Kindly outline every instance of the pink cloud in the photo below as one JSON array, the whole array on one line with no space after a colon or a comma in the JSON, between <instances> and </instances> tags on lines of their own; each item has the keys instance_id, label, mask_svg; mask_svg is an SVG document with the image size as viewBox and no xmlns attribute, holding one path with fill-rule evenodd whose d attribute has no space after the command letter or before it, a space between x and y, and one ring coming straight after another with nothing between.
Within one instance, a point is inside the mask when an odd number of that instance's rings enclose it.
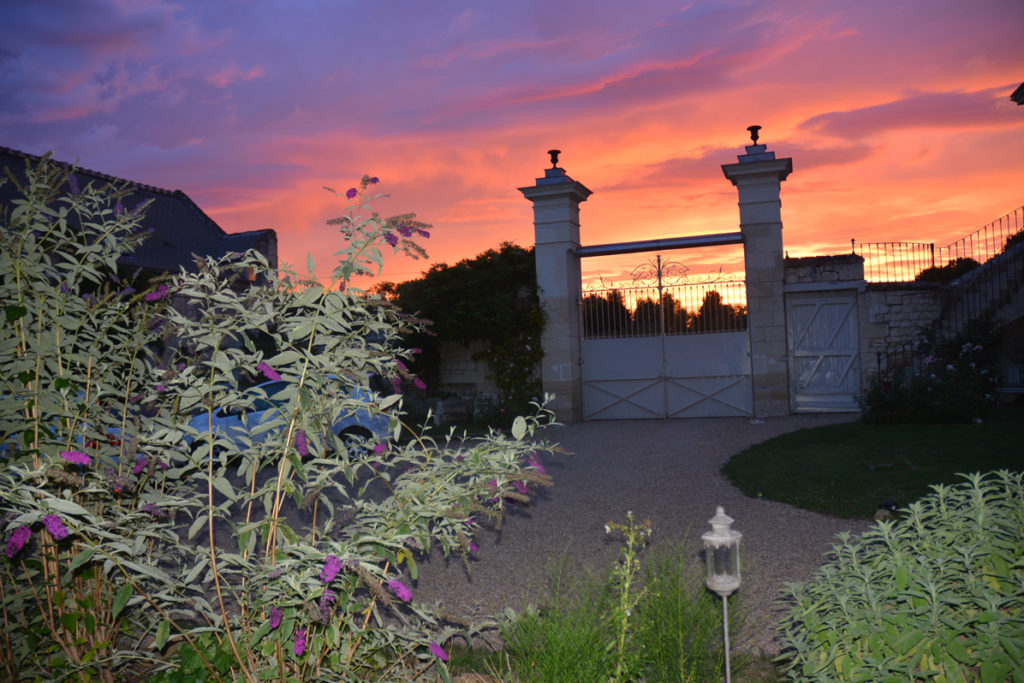
<instances>
[{"instance_id":1,"label":"pink cloud","mask_svg":"<svg viewBox=\"0 0 1024 683\"><path fill-rule=\"evenodd\" d=\"M811 131L847 138L860 138L895 129L918 128L948 128L1010 126L1020 122L1013 104L1007 99L1010 85L970 92L941 92L915 93L900 99L851 110L825 113L811 117L802 123L801 127Z\"/></svg>"},{"instance_id":2,"label":"pink cloud","mask_svg":"<svg viewBox=\"0 0 1024 683\"><path fill-rule=\"evenodd\" d=\"M234 83L240 81L250 81L264 76L265 73L262 67L257 65L247 70L243 70L235 64L233 64L209 74L206 78L206 82L218 88L225 88Z\"/></svg>"}]
</instances>

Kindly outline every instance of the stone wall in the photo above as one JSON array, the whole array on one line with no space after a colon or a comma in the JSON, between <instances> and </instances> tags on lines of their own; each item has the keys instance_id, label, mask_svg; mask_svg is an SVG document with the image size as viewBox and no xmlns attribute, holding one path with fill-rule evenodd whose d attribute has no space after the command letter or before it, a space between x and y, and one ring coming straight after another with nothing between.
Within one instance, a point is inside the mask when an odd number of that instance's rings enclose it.
<instances>
[{"instance_id":1,"label":"stone wall","mask_svg":"<svg viewBox=\"0 0 1024 683\"><path fill-rule=\"evenodd\" d=\"M440 346L440 393L471 399L482 393L497 394L497 386L486 377L489 370L486 362L474 360L473 355L485 349L486 345L482 342L472 342L468 346L451 342L442 342Z\"/></svg>"},{"instance_id":2,"label":"stone wall","mask_svg":"<svg viewBox=\"0 0 1024 683\"><path fill-rule=\"evenodd\" d=\"M937 283L887 283L868 284L862 298L860 327L863 352L862 360L864 367L874 369L877 365L877 354L892 350L912 341L924 330L937 320L942 310L944 288Z\"/></svg>"},{"instance_id":3,"label":"stone wall","mask_svg":"<svg viewBox=\"0 0 1024 683\"><path fill-rule=\"evenodd\" d=\"M864 276L863 257L853 254L842 255L790 258L785 258L784 285L791 285L813 283L831 283L850 282L852 287L863 283Z\"/></svg>"}]
</instances>

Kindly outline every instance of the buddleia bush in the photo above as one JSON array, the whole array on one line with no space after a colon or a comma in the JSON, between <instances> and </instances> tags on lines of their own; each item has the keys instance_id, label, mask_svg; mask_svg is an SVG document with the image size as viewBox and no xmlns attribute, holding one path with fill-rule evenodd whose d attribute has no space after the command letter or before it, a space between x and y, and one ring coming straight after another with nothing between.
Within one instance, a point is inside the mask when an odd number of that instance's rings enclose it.
<instances>
[{"instance_id":1,"label":"buddleia bush","mask_svg":"<svg viewBox=\"0 0 1024 683\"><path fill-rule=\"evenodd\" d=\"M380 271L384 248L423 254L415 239L429 234L411 214L384 219L370 209L372 177L342 195L347 213L334 221L345 241L325 286L308 260L308 276L270 268L257 252L206 259L137 293L116 278L116 260L139 241L145 205L126 210L127 187L78 186L72 171L44 161L26 168L23 196L3 222L0 282L6 318L0 340L0 422L5 446L0 468L0 527L6 547L0 579L1 663L6 679L195 680L397 680L434 667L445 678L446 641L457 635L471 637L475 629L415 600L416 560L434 549L467 557L482 523L502 517L509 500L529 501L531 487L551 484L541 465L536 429L551 420L545 410L517 419L509 435L497 432L473 441L432 442L402 422L401 396L370 385L373 376L402 384L412 352L396 345L410 323L383 301L371 298L352 287L352 276ZM288 388L273 397L279 409L235 439L191 426L223 409L244 415L269 397L253 386L262 379L282 379ZM388 438L349 441L333 431L334 420L343 415L376 416L390 424Z\"/></svg>"},{"instance_id":2,"label":"buddleia bush","mask_svg":"<svg viewBox=\"0 0 1024 683\"><path fill-rule=\"evenodd\" d=\"M787 647L782 656L790 681L1017 681L1024 670L1024 473L1001 471L991 473L965 475L966 481L953 486L935 485L933 493L907 507L897 520L881 522L858 538L844 533L833 547L830 561L809 581L788 586L790 608L778 631Z\"/></svg>"}]
</instances>

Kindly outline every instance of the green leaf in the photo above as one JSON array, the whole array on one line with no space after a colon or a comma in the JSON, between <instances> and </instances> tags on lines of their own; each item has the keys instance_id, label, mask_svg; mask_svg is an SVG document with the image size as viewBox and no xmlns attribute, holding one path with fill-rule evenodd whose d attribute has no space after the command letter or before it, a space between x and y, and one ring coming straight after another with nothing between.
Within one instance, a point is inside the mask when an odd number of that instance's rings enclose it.
<instances>
[{"instance_id":1,"label":"green leaf","mask_svg":"<svg viewBox=\"0 0 1024 683\"><path fill-rule=\"evenodd\" d=\"M26 307L18 305L9 305L5 307L6 318L8 323L12 323L26 315L28 311Z\"/></svg>"},{"instance_id":2,"label":"green leaf","mask_svg":"<svg viewBox=\"0 0 1024 683\"><path fill-rule=\"evenodd\" d=\"M127 603L133 591L132 583L124 583L115 596L112 606L111 612L113 617L117 618Z\"/></svg>"},{"instance_id":3,"label":"green leaf","mask_svg":"<svg viewBox=\"0 0 1024 683\"><path fill-rule=\"evenodd\" d=\"M959 635L955 635L946 642L946 649L949 654L960 663L970 665L974 663L974 659L962 643Z\"/></svg>"},{"instance_id":4,"label":"green leaf","mask_svg":"<svg viewBox=\"0 0 1024 683\"><path fill-rule=\"evenodd\" d=\"M214 488L227 498L232 501L235 496L235 491L225 476L215 476L213 483Z\"/></svg>"},{"instance_id":5,"label":"green leaf","mask_svg":"<svg viewBox=\"0 0 1024 683\"><path fill-rule=\"evenodd\" d=\"M47 500L47 506L51 511L60 512L71 515L88 517L89 513L82 507L76 503L62 498L52 498Z\"/></svg>"},{"instance_id":6,"label":"green leaf","mask_svg":"<svg viewBox=\"0 0 1024 683\"><path fill-rule=\"evenodd\" d=\"M380 409L384 410L402 400L402 395L398 393L395 393L384 398L380 403Z\"/></svg>"},{"instance_id":7,"label":"green leaf","mask_svg":"<svg viewBox=\"0 0 1024 683\"><path fill-rule=\"evenodd\" d=\"M161 621L160 625L158 627L155 640L155 647L158 649L162 649L168 640L170 632L170 622L166 619Z\"/></svg>"},{"instance_id":8,"label":"green leaf","mask_svg":"<svg viewBox=\"0 0 1024 683\"><path fill-rule=\"evenodd\" d=\"M187 533L187 538L191 539L194 538L206 523L209 517L205 514L199 514L191 525Z\"/></svg>"},{"instance_id":9,"label":"green leaf","mask_svg":"<svg viewBox=\"0 0 1024 683\"><path fill-rule=\"evenodd\" d=\"M522 416L517 416L514 421L511 430L512 435L515 440L520 440L525 436L527 429L527 424L525 418Z\"/></svg>"},{"instance_id":10,"label":"green leaf","mask_svg":"<svg viewBox=\"0 0 1024 683\"><path fill-rule=\"evenodd\" d=\"M908 582L908 574L907 569L902 565L898 565L895 570L895 577L897 585L900 591L905 590Z\"/></svg>"},{"instance_id":11,"label":"green leaf","mask_svg":"<svg viewBox=\"0 0 1024 683\"><path fill-rule=\"evenodd\" d=\"M78 623L82 615L80 612L69 612L61 615L60 620L65 629L73 633L77 628Z\"/></svg>"},{"instance_id":12,"label":"green leaf","mask_svg":"<svg viewBox=\"0 0 1024 683\"><path fill-rule=\"evenodd\" d=\"M89 561L96 552L96 548L89 548L75 555L69 564L68 569L70 573L72 573L85 563Z\"/></svg>"}]
</instances>

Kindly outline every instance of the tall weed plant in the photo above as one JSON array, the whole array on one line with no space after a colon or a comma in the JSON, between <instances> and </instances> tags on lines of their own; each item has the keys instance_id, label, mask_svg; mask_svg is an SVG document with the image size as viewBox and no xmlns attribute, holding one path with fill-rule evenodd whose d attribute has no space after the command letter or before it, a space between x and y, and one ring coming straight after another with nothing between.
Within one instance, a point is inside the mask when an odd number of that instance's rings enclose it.
<instances>
[{"instance_id":1,"label":"tall weed plant","mask_svg":"<svg viewBox=\"0 0 1024 683\"><path fill-rule=\"evenodd\" d=\"M502 633L508 670L502 673L510 679L534 683L571 681L607 681L698 682L718 680L723 674L722 616L717 598L706 590L701 566L692 561L692 547L686 543L657 549L643 563L639 556L652 531L648 522L638 523L629 514L625 523L609 522L606 531L623 537L620 557L601 574L574 575L566 558L552 566L549 590L539 608L530 606L518 613L510 612ZM733 629L738 627L743 618L733 620Z\"/></svg>"},{"instance_id":2,"label":"tall weed plant","mask_svg":"<svg viewBox=\"0 0 1024 683\"><path fill-rule=\"evenodd\" d=\"M456 634L471 635L475 627L450 622L413 594L418 558L433 550L467 556L482 522L501 518L509 500L529 500L531 487L551 485L537 453L545 448L536 430L552 420L546 410L516 420L509 434L495 432L471 442L433 442L403 424L400 393L379 394L368 386L372 374L402 385L412 353L397 344L410 323L384 302L365 295L350 284L354 275L380 272L384 248L422 254L418 240L430 235L411 213L386 219L371 211L373 177L344 193L345 215L331 221L345 239L327 285L320 284L310 257L307 277L269 267L257 252L206 259L138 293L118 275L117 260L144 238L145 206L124 207L130 188L91 183L81 188L73 171L45 159L3 179L18 184L23 196L3 218L0 287L5 308L0 344L0 428L5 444L0 469L0 527L6 547L0 570L0 667L8 680L398 680L432 670L447 679L445 643ZM267 396L250 386L263 378L285 380L278 411L237 439L189 426L197 415L211 424L218 409L246 413ZM391 437L364 444L343 439L330 429L337 415L384 415L390 421Z\"/></svg>"}]
</instances>

